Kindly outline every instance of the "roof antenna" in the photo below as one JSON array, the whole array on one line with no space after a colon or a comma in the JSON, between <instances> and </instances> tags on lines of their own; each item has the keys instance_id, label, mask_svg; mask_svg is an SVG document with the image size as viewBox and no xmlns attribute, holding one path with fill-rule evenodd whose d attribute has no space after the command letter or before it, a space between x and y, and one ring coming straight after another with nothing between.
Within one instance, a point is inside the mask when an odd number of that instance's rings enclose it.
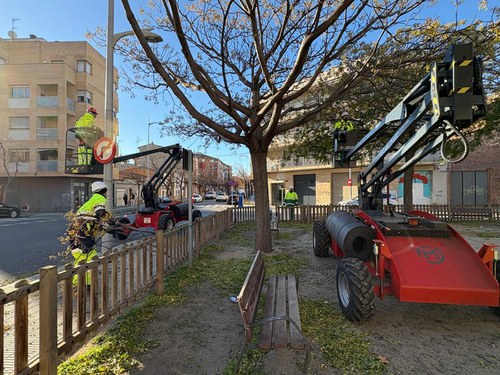
<instances>
[{"instance_id":1,"label":"roof antenna","mask_svg":"<svg viewBox=\"0 0 500 375\"><path fill-rule=\"evenodd\" d=\"M14 25L16 21L20 20L22 19L16 18L12 18L11 21L11 29L8 33L8 36L13 40L17 38L17 35L15 31L15 25Z\"/></svg>"}]
</instances>

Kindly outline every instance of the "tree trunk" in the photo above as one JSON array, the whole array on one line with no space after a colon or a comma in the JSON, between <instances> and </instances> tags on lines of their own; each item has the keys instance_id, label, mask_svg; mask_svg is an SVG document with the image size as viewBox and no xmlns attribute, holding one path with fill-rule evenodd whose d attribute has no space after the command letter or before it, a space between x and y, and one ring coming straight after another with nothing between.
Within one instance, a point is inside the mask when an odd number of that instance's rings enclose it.
<instances>
[{"instance_id":1,"label":"tree trunk","mask_svg":"<svg viewBox=\"0 0 500 375\"><path fill-rule=\"evenodd\" d=\"M404 184L403 196L404 202L404 212L409 212L412 210L413 206L413 181L414 167L409 167L404 173L404 180L403 178Z\"/></svg>"},{"instance_id":2,"label":"tree trunk","mask_svg":"<svg viewBox=\"0 0 500 375\"><path fill-rule=\"evenodd\" d=\"M252 166L254 180L254 184L256 219L256 231L255 250L260 250L266 253L272 252L272 247L269 212L269 201L267 172L266 153L262 152L251 152Z\"/></svg>"}]
</instances>

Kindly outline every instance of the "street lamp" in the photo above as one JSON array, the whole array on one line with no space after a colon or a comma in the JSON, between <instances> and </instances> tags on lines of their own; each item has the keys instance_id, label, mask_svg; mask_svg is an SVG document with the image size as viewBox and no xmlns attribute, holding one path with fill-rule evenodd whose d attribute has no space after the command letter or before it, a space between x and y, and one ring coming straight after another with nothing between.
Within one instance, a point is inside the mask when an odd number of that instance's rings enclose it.
<instances>
[{"instance_id":1,"label":"street lamp","mask_svg":"<svg viewBox=\"0 0 500 375\"><path fill-rule=\"evenodd\" d=\"M150 149L150 126L155 124L158 125L162 125L166 123L164 122L157 122L159 121L154 122L150 122L148 120L147 144L147 151L151 150ZM150 174L150 156L148 153L147 158L147 179L149 182Z\"/></svg>"},{"instance_id":2,"label":"street lamp","mask_svg":"<svg viewBox=\"0 0 500 375\"><path fill-rule=\"evenodd\" d=\"M113 70L114 66L113 59L114 48L118 40L126 36L134 35L133 30L114 34L114 0L108 0L108 13L107 36L106 59L105 82L105 136L111 139L114 139L113 123ZM111 199L107 199L106 208L108 212L112 212L114 198L113 175L113 166L111 162L104 165L104 181L110 190L111 192ZM160 35L151 32L151 28L141 29L148 42L153 43L157 43L163 40Z\"/></svg>"}]
</instances>

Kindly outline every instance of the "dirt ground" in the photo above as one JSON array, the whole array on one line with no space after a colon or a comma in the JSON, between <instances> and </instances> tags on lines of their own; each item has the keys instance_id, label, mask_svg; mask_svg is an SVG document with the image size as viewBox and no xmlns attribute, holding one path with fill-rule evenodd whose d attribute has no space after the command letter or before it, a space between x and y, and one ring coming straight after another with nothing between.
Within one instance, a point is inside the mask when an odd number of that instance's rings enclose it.
<instances>
[{"instance_id":1,"label":"dirt ground","mask_svg":"<svg viewBox=\"0 0 500 375\"><path fill-rule=\"evenodd\" d=\"M383 300L376 299L375 316L368 322L353 327L369 335L372 352L388 360L388 372L394 374L500 374L500 320L488 307L477 307L442 305L401 303L390 297ZM131 371L134 375L157 374L221 374L229 361L240 349L243 336L241 320L237 304L230 302L229 296L206 282L201 286L189 288L186 302L160 309L156 320L151 321L144 334L148 340L155 340L159 345L138 359L142 366ZM317 258L312 253L312 231L295 231L296 236L290 241L276 241L273 251L290 253L309 260L309 268L300 276L299 297L329 301L338 307L335 285L335 273L336 261L333 257ZM268 352L263 361L266 374L300 374L297 364L304 361L303 353L280 349ZM474 248L479 249L481 242L500 243L500 227L487 225L472 230L456 225ZM319 348L314 344L309 374L336 374L341 372L324 364ZM253 248L240 247L227 241L223 244L227 250L219 256L228 257L253 257ZM280 233L293 231L285 228Z\"/></svg>"}]
</instances>

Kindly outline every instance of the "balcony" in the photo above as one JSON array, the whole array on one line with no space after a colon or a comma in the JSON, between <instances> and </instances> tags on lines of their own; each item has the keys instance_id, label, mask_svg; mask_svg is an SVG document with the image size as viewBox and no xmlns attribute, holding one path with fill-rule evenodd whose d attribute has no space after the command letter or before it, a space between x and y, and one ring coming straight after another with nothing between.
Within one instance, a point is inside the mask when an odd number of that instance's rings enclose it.
<instances>
[{"instance_id":1,"label":"balcony","mask_svg":"<svg viewBox=\"0 0 500 375\"><path fill-rule=\"evenodd\" d=\"M56 172L58 169L58 161L56 160L53 160L49 161L37 161L37 171L40 172Z\"/></svg>"},{"instance_id":2,"label":"balcony","mask_svg":"<svg viewBox=\"0 0 500 375\"><path fill-rule=\"evenodd\" d=\"M8 102L9 109L21 109L30 108L30 98L10 98L9 97Z\"/></svg>"},{"instance_id":3,"label":"balcony","mask_svg":"<svg viewBox=\"0 0 500 375\"><path fill-rule=\"evenodd\" d=\"M59 129L57 128L37 128L37 139L41 140L50 139L58 139L58 135Z\"/></svg>"},{"instance_id":4,"label":"balcony","mask_svg":"<svg viewBox=\"0 0 500 375\"><path fill-rule=\"evenodd\" d=\"M75 110L75 103L72 99L68 98L66 98L66 110L69 111L74 112Z\"/></svg>"},{"instance_id":5,"label":"balcony","mask_svg":"<svg viewBox=\"0 0 500 375\"><path fill-rule=\"evenodd\" d=\"M58 108L59 104L59 100L58 96L38 96L37 99L37 107L46 108Z\"/></svg>"},{"instance_id":6,"label":"balcony","mask_svg":"<svg viewBox=\"0 0 500 375\"><path fill-rule=\"evenodd\" d=\"M16 163L8 163L7 168L10 173L16 173L16 168L17 170L17 172L29 172L29 162L20 162Z\"/></svg>"}]
</instances>

